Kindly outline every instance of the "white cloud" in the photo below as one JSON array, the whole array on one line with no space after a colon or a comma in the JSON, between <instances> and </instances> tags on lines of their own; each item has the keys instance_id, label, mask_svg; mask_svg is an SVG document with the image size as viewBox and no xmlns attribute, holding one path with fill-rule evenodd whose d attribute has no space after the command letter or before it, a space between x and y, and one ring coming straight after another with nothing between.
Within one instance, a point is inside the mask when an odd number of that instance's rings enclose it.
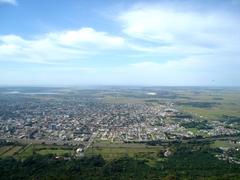
<instances>
[{"instance_id":1,"label":"white cloud","mask_svg":"<svg viewBox=\"0 0 240 180\"><path fill-rule=\"evenodd\" d=\"M103 50L112 50L116 48L121 48L125 42L123 38L115 36L112 36L104 32L98 32L91 28L82 28L75 31L74 30L68 31L49 33L42 36L36 37L32 39L25 39L19 36L13 35L8 35L0 36L0 60L6 60L21 61L37 63L53 63L61 61L81 59L87 56L93 55Z\"/></svg>"},{"instance_id":2,"label":"white cloud","mask_svg":"<svg viewBox=\"0 0 240 180\"><path fill-rule=\"evenodd\" d=\"M182 9L174 7L167 7L160 4L150 6L145 4L143 5L139 5L127 11L123 11L118 18L118 19L122 25L124 33L133 38L139 39L155 43L154 47L150 47L151 50L155 52L166 52L178 53L183 52L189 53L193 52L198 53L211 53L224 50L225 51L237 51L240 47L240 27L238 18L222 12L199 12L186 9ZM142 47L143 52L146 48Z\"/></svg>"},{"instance_id":3,"label":"white cloud","mask_svg":"<svg viewBox=\"0 0 240 180\"><path fill-rule=\"evenodd\" d=\"M97 45L101 49L118 47L122 46L124 43L124 39L120 37L110 36L107 33L103 32L96 32L94 29L90 28L82 28L82 29L75 31L68 31L60 33L50 33L49 36L51 38L59 40L60 43L67 45L76 45L84 43L89 43Z\"/></svg>"},{"instance_id":4,"label":"white cloud","mask_svg":"<svg viewBox=\"0 0 240 180\"><path fill-rule=\"evenodd\" d=\"M0 0L0 6L2 4L6 4L17 5L17 1L15 0Z\"/></svg>"}]
</instances>

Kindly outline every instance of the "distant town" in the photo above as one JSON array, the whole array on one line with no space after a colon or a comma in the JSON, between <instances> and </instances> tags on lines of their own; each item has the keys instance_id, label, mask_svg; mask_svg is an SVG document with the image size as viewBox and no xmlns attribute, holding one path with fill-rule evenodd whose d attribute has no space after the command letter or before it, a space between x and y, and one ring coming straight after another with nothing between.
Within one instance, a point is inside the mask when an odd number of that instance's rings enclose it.
<instances>
[{"instance_id":1,"label":"distant town","mask_svg":"<svg viewBox=\"0 0 240 180\"><path fill-rule=\"evenodd\" d=\"M0 98L0 136L2 139L15 140L23 140L36 141L44 143L49 143L75 145L79 145L81 151L85 150L96 140L104 140L112 142L133 143L142 143L162 141L164 142L177 140L198 139L227 136L234 136L238 135L240 131L223 121L207 121L192 115L181 110L176 106L174 101L163 100L156 103L153 99L157 94L153 92L144 91L143 93L148 99L143 102L118 102L119 94L111 89L107 91L103 94L102 91L67 91L63 89L58 89L54 91L50 89L45 89L39 92L35 90L19 92L15 90L1 89ZM127 93L123 90L122 94Z\"/></svg>"}]
</instances>

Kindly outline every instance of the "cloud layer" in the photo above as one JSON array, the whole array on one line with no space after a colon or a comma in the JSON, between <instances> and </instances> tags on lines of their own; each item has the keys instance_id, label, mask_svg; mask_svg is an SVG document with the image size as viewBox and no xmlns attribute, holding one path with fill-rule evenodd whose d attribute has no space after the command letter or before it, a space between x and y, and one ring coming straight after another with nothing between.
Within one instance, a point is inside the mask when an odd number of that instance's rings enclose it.
<instances>
[{"instance_id":1,"label":"cloud layer","mask_svg":"<svg viewBox=\"0 0 240 180\"><path fill-rule=\"evenodd\" d=\"M123 32L132 37L138 39L142 39L146 41L154 42L156 44L154 48L156 51L179 52L186 51L191 54L191 52L207 53L212 51L216 52L229 50L230 51L238 51L240 44L238 40L240 39L240 26L237 18L226 13L213 11L204 13L195 11L170 7L166 7L159 5L152 6L145 5L137 6L125 12L118 16L123 28Z\"/></svg>"},{"instance_id":2,"label":"cloud layer","mask_svg":"<svg viewBox=\"0 0 240 180\"><path fill-rule=\"evenodd\" d=\"M212 9L203 12L198 10L187 7L177 7L173 5L159 4L137 4L126 10L122 10L114 16L114 22L119 26L118 33L113 33L110 28L103 31L99 31L91 27L82 27L77 29L57 31L26 38L14 34L6 35L0 35L0 62L13 62L31 64L36 64L34 67L36 74L29 70L23 72L19 69L13 69L15 71L1 70L3 75L8 76L23 77L24 82L42 82L47 80L48 83L63 84L67 83L78 84L84 83L91 84L110 84L145 85L239 85L240 79L239 66L240 68L240 32L239 15L227 11L223 11ZM38 64L49 64L49 67L41 68ZM51 74L55 75L47 78L42 74ZM117 65L112 65L117 59L121 63ZM60 64L68 65L68 67L64 67ZM26 78L29 74L34 76ZM96 59L100 62L96 65ZM11 81L16 81L20 82L20 79ZM70 64L74 62L74 67ZM4 78L0 79L4 83Z\"/></svg>"},{"instance_id":3,"label":"cloud layer","mask_svg":"<svg viewBox=\"0 0 240 180\"><path fill-rule=\"evenodd\" d=\"M63 61L80 60L87 56L90 56L100 51L112 50L116 48L121 48L124 44L124 39L120 37L108 35L107 33L103 32L98 32L91 28L80 28L82 29L57 32L53 32L39 36L29 40L23 38L19 36L14 35L10 35L0 36L0 60L11 61L18 61L36 63L55 63Z\"/></svg>"}]
</instances>

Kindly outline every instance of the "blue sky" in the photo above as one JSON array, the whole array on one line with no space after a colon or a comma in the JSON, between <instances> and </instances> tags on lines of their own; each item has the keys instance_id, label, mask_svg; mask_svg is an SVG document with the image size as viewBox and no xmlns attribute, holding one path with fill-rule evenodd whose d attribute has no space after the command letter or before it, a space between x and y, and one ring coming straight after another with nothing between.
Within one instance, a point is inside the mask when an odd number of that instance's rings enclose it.
<instances>
[{"instance_id":1,"label":"blue sky","mask_svg":"<svg viewBox=\"0 0 240 180\"><path fill-rule=\"evenodd\" d=\"M43 0L39 1L29 0L0 0L0 85L67 85L71 86L92 85L124 85L195 86L240 86L240 0L234 0L175 0L171 1L151 0L146 1L128 0L123 1L106 0L102 1L94 0Z\"/></svg>"}]
</instances>

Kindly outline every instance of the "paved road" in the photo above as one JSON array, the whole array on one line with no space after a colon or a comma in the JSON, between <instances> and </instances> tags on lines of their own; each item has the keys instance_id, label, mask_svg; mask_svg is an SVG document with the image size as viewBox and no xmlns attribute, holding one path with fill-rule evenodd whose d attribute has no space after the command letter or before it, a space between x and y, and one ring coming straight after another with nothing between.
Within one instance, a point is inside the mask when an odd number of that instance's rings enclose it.
<instances>
[{"instance_id":1,"label":"paved road","mask_svg":"<svg viewBox=\"0 0 240 180\"><path fill-rule=\"evenodd\" d=\"M46 144L67 145L78 145L83 144L85 145L84 150L84 152L91 146L93 142L97 135L98 135L99 131L97 131L93 133L89 140L89 141L84 144L83 142L69 141L57 141L41 140L27 139L9 138L0 138L0 139L5 140L7 140L13 142L18 142L24 144L42 144L42 143ZM196 139L196 138L181 140L174 140L176 139L168 140L158 140L152 142L157 142L158 144L163 143L181 142L185 143L190 142L194 142L192 141L199 142L221 140L240 140L240 136L239 135L237 136L230 136L212 137L200 138ZM126 141L126 143L147 143L152 141Z\"/></svg>"},{"instance_id":2,"label":"paved road","mask_svg":"<svg viewBox=\"0 0 240 180\"><path fill-rule=\"evenodd\" d=\"M186 143L189 142L202 142L207 141L205 142L209 141L222 140L240 140L240 136L222 136L220 137L211 137L199 138L183 139L180 140L176 139L161 140L149 141L124 141L127 143L147 143L152 142L163 143L180 142Z\"/></svg>"},{"instance_id":3,"label":"paved road","mask_svg":"<svg viewBox=\"0 0 240 180\"><path fill-rule=\"evenodd\" d=\"M91 146L94 140L98 134L100 132L96 131L98 132L94 132L87 143L84 148L84 152Z\"/></svg>"}]
</instances>

